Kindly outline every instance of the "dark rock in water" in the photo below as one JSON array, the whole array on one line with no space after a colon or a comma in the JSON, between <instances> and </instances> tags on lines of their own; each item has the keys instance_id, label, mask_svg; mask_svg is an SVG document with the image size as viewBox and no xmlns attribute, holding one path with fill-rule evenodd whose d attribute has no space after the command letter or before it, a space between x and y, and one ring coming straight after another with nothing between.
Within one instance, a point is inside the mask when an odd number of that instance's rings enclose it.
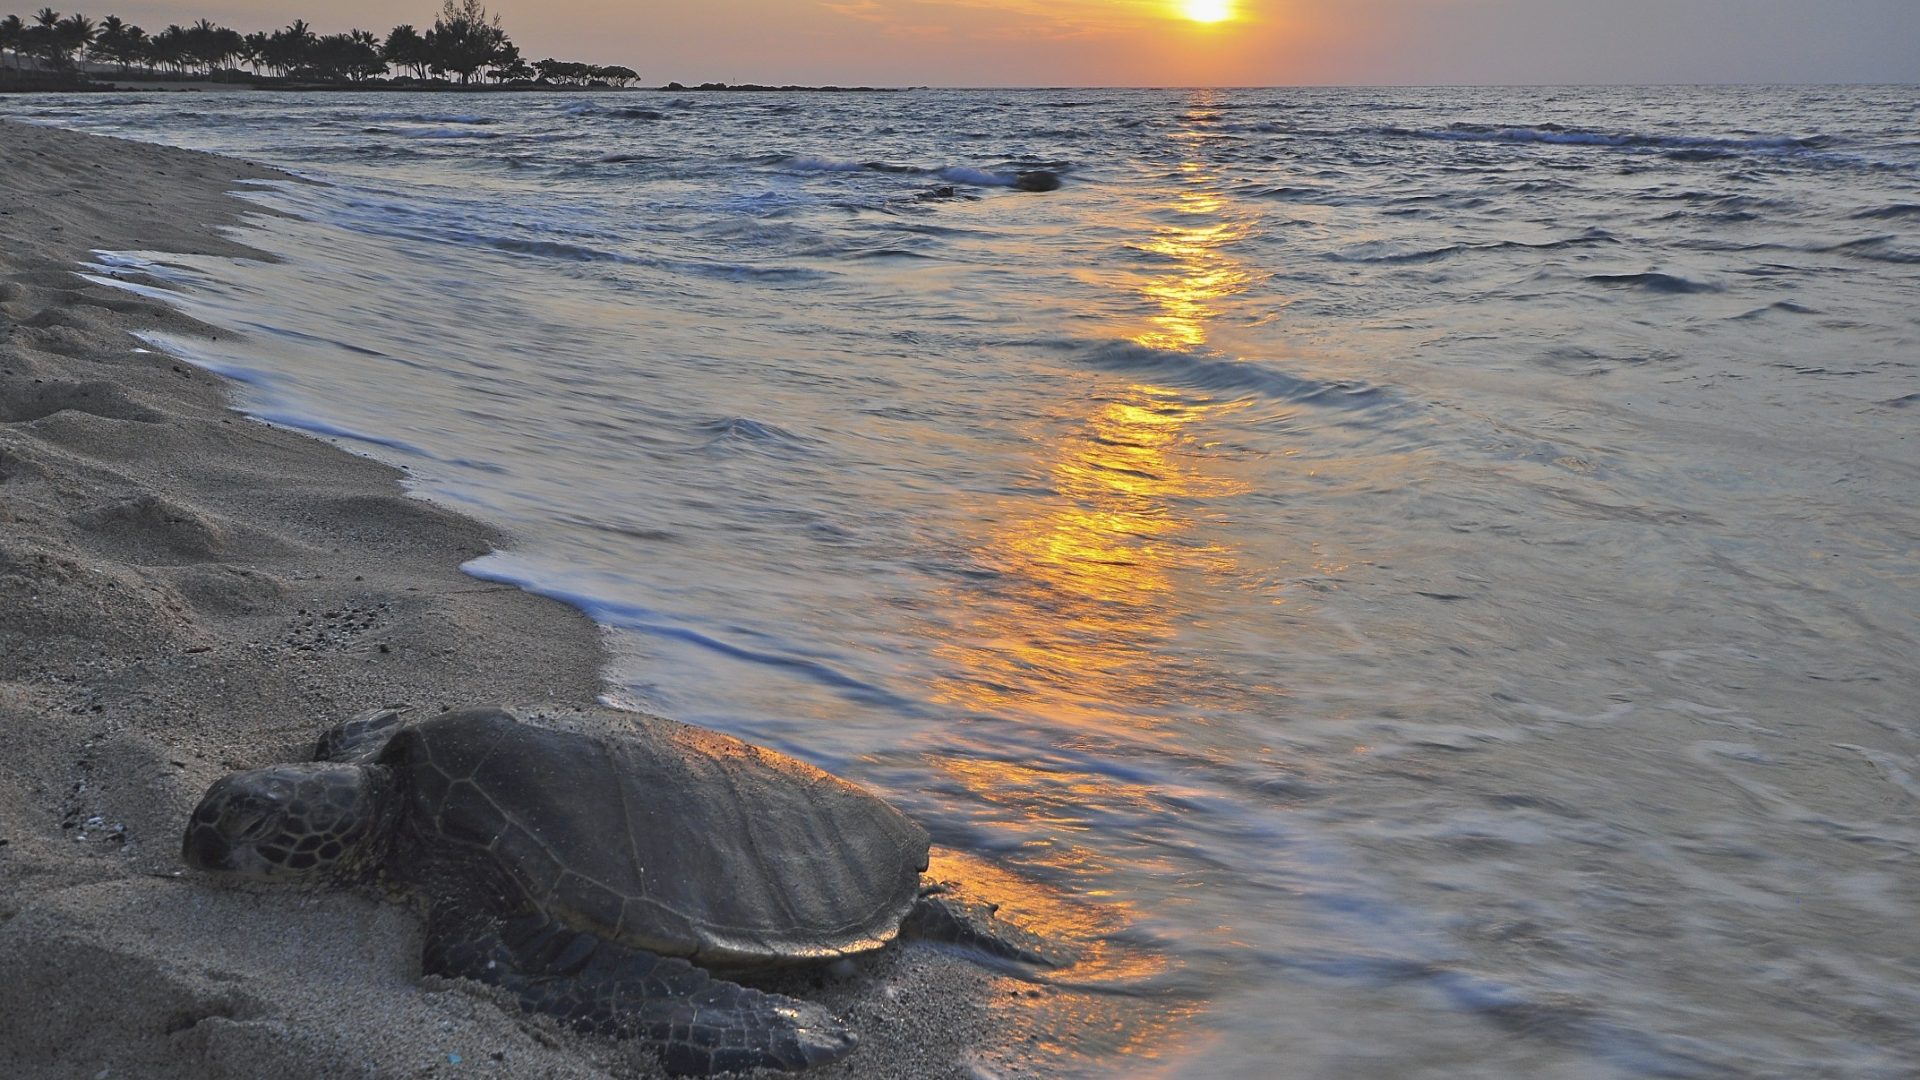
<instances>
[{"instance_id":1,"label":"dark rock in water","mask_svg":"<svg viewBox=\"0 0 1920 1080\"><path fill-rule=\"evenodd\" d=\"M951 185L941 185L919 193L917 197L924 200L941 199L951 199L957 197L957 193L955 187Z\"/></svg>"},{"instance_id":2,"label":"dark rock in water","mask_svg":"<svg viewBox=\"0 0 1920 1080\"><path fill-rule=\"evenodd\" d=\"M1013 186L1018 190L1032 192L1046 192L1056 190L1061 187L1062 181L1058 174L1048 171L1031 171L1019 173Z\"/></svg>"}]
</instances>

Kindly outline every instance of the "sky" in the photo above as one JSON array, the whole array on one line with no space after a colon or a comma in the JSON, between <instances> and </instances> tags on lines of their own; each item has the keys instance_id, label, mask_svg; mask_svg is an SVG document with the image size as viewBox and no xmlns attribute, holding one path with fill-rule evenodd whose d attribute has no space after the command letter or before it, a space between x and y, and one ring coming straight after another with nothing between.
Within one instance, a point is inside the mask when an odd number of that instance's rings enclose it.
<instances>
[{"instance_id":1,"label":"sky","mask_svg":"<svg viewBox=\"0 0 1920 1080\"><path fill-rule=\"evenodd\" d=\"M500 0L490 5L525 55L630 65L649 83L708 81L903 86L1531 85L1581 83L1699 83L1920 82L1920 0L671 0ZM430 26L438 0L93 0L87 15L117 14L151 31L203 17L243 30L272 28L302 16L324 33L358 27L382 33L401 21ZM1184 17L1186 6L1227 3L1233 17L1209 25Z\"/></svg>"}]
</instances>

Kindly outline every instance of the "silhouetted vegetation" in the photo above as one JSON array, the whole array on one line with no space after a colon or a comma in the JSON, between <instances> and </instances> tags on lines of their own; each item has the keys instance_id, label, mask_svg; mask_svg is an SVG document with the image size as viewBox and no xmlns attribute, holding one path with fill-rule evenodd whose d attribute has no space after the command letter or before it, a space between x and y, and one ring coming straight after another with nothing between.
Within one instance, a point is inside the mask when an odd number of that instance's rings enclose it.
<instances>
[{"instance_id":1,"label":"silhouetted vegetation","mask_svg":"<svg viewBox=\"0 0 1920 1080\"><path fill-rule=\"evenodd\" d=\"M175 24L152 34L113 15L98 20L44 8L28 19L15 14L0 18L0 78L11 76L16 83L79 82L93 73L84 64L115 70L121 75L267 84L404 85L626 87L638 80L638 73L628 67L592 65L548 59L529 64L503 29L500 16L488 12L481 0L446 0L430 29L422 33L409 23L395 27L383 38L362 29L322 36L302 19L275 31L244 33L201 19L188 28Z\"/></svg>"}]
</instances>

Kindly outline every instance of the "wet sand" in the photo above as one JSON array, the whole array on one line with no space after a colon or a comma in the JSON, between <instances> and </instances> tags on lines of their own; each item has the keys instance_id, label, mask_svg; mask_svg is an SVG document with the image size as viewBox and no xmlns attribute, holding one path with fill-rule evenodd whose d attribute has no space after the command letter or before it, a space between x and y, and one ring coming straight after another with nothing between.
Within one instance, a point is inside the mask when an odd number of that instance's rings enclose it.
<instances>
[{"instance_id":1,"label":"wet sand","mask_svg":"<svg viewBox=\"0 0 1920 1080\"><path fill-rule=\"evenodd\" d=\"M418 978L419 919L406 908L349 892L223 888L181 870L180 824L209 783L226 771L304 756L322 728L372 706L405 701L429 708L497 700L530 707L590 704L601 690L599 630L572 608L462 576L457 566L503 541L491 529L406 494L398 470L232 412L219 378L140 345L130 330L215 334L163 305L74 275L91 249L250 254L218 231L252 209L225 191L279 174L225 158L0 122L0 580L0 1055L11 1077L650 1076L652 1059L629 1044L582 1038L520 1015L476 986ZM862 1033L860 1051L815 1076L1009 1076L1031 1072L992 1003L1037 992L934 949L910 946L869 961L852 977L807 988Z\"/></svg>"}]
</instances>

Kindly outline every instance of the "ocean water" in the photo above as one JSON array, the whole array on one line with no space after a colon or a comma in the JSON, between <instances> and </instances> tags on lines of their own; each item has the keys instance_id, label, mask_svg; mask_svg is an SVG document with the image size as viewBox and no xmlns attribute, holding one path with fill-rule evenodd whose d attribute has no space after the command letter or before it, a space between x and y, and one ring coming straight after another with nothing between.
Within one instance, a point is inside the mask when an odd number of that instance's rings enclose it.
<instances>
[{"instance_id":1,"label":"ocean water","mask_svg":"<svg viewBox=\"0 0 1920 1080\"><path fill-rule=\"evenodd\" d=\"M518 541L468 569L574 603L611 629L613 697L776 746L879 789L929 825L957 871L1000 891L1012 912L1082 947L1083 964L1000 1005L1014 1037L975 1064L982 1077L1019 1062L1078 1076L1908 1078L1920 1067L1920 89L1551 89L939 92L880 95L222 95L4 99L0 115L247 156L311 180L254 189L264 214L243 236L275 263L103 252L93 273L137 268L224 336L160 343L240 381L246 409L408 467L421 493L507 526ZM1044 167L1067 181L1050 195L1011 191L1011 174Z\"/></svg>"}]
</instances>

